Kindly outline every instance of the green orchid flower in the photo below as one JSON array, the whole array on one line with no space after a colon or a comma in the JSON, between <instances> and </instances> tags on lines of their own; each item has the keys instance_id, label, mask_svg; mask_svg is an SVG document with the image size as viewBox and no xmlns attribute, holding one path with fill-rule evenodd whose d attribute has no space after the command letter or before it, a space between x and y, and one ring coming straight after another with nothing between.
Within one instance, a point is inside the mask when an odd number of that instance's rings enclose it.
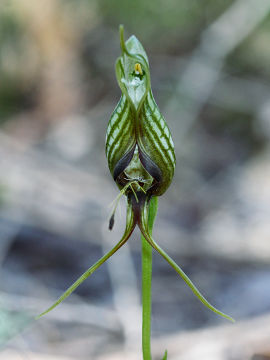
<instances>
[{"instance_id":1,"label":"green orchid flower","mask_svg":"<svg viewBox=\"0 0 270 360\"><path fill-rule=\"evenodd\" d=\"M39 317L49 312L66 298L111 256L126 243L137 225L142 233L142 252L143 280L142 284L143 322L143 356L145 360L151 359L150 340L151 318L151 290L152 248L158 252L180 276L191 289L198 299L208 308L217 314L229 320L234 321L231 317L217 309L207 301L184 272L154 240L152 236L152 229L158 206L158 199L169 187L173 178L176 162L172 137L169 129L164 118L160 112L152 94L148 59L145 51L137 38L132 35L125 43L123 32L123 26L120 26L120 41L122 53L115 63L116 77L122 93L120 100L112 114L108 125L106 137L106 155L110 172L120 191L120 195L126 195L127 202L126 228L120 241L106 254L91 267L72 285L66 291L51 307L38 316ZM109 223L109 228L113 229L116 206ZM166 352L163 359L168 357Z\"/></svg>"},{"instance_id":2,"label":"green orchid flower","mask_svg":"<svg viewBox=\"0 0 270 360\"><path fill-rule=\"evenodd\" d=\"M163 194L170 185L173 177L176 163L173 143L170 131L153 97L150 81L149 63L145 51L137 38L133 35L124 43L123 29L120 25L120 40L122 55L116 60L116 76L122 92L121 98L113 113L108 125L106 140L106 154L110 171L116 183L120 189L127 196L128 212L134 215L127 217L127 225L130 230L130 234L124 234L125 238L131 235L135 225L138 225L143 235L147 241L176 271L184 280L203 304L216 313L230 320L234 319L215 308L205 299L187 276L171 258L156 243L151 236L148 225L149 206L152 198ZM129 227L128 221L131 221Z\"/></svg>"}]
</instances>

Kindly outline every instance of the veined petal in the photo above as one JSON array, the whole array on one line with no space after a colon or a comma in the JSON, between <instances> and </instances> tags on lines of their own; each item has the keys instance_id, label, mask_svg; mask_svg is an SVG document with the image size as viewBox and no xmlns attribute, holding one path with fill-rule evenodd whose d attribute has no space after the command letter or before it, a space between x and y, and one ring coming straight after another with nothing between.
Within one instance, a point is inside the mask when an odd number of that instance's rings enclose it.
<instances>
[{"instance_id":1,"label":"veined petal","mask_svg":"<svg viewBox=\"0 0 270 360\"><path fill-rule=\"evenodd\" d=\"M132 158L136 143L135 130L135 125L134 114L131 109L130 105L124 94L121 98L114 111L109 122L106 135L106 154L108 161L108 165L111 173L114 179L127 167Z\"/></svg>"},{"instance_id":2,"label":"veined petal","mask_svg":"<svg viewBox=\"0 0 270 360\"><path fill-rule=\"evenodd\" d=\"M174 146L170 131L154 99L151 91L149 91L145 100L142 105L138 122L137 142L139 147L140 158L143 165L149 173L158 183L152 191L152 195L162 195L170 185L174 174L176 160L175 159Z\"/></svg>"}]
</instances>

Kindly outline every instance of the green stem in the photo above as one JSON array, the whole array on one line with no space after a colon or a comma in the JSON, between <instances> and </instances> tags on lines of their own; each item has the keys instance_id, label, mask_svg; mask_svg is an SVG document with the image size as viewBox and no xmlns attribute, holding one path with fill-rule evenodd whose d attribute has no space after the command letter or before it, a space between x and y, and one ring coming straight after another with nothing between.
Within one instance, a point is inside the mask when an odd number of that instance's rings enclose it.
<instances>
[{"instance_id":1,"label":"green stem","mask_svg":"<svg viewBox=\"0 0 270 360\"><path fill-rule=\"evenodd\" d=\"M141 236L142 246L142 338L143 360L151 360L151 288L152 266L152 248L147 242L143 236Z\"/></svg>"},{"instance_id":2,"label":"green stem","mask_svg":"<svg viewBox=\"0 0 270 360\"><path fill-rule=\"evenodd\" d=\"M146 240L142 234L141 238L142 246L142 340L143 360L151 360L151 296L151 291L152 269L152 247ZM150 201L148 213L148 230L152 235L152 230L154 222L158 207L158 197L153 197Z\"/></svg>"}]
</instances>

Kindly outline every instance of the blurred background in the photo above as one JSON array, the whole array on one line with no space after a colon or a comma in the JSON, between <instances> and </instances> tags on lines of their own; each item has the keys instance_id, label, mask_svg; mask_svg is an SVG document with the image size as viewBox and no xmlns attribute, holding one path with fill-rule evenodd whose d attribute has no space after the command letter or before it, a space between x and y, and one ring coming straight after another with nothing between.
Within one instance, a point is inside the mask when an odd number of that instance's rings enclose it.
<instances>
[{"instance_id":1,"label":"blurred background","mask_svg":"<svg viewBox=\"0 0 270 360\"><path fill-rule=\"evenodd\" d=\"M135 231L129 242L91 277L80 286L73 295L47 316L35 322L33 317L44 310L84 271L119 240L125 226L125 205L124 198L117 212L115 229L109 233L108 220L112 209L110 205L118 193L107 167L104 151L105 133L110 116L120 97L120 92L115 78L114 63L120 52L118 33L119 23L124 24L126 39L134 33L142 43L149 56L154 96L171 129L176 148L177 166L173 183L165 195L161 198L154 236L156 240L187 273L209 301L238 320L234 326L203 307L179 277L160 256L154 253L153 276L153 358L159 360L167 347L170 360L261 360L270 359L270 58L270 0L169 0L165 1L53 0L1 0L0 7L0 341L0 359L62 360L79 359L120 360L141 358L140 251L139 231Z\"/></svg>"}]
</instances>

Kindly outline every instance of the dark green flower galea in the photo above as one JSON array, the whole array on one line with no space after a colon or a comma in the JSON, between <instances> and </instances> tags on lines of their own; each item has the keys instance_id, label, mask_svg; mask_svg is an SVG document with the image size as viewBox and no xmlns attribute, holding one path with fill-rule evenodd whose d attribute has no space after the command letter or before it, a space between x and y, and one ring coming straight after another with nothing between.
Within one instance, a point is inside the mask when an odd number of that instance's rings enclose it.
<instances>
[{"instance_id":1,"label":"dark green flower galea","mask_svg":"<svg viewBox=\"0 0 270 360\"><path fill-rule=\"evenodd\" d=\"M48 309L39 316L46 314L60 303L124 244L128 240L136 225L138 225L144 238L172 267L183 279L202 303L216 313L232 321L233 319L212 306L203 296L184 272L154 240L151 233L153 222L150 218L154 218L157 208L157 197L163 194L169 186L173 178L175 167L175 157L173 141L167 125L156 104L151 90L148 58L141 44L136 37L132 35L125 43L123 33L123 27L120 25L120 40L122 53L116 62L116 75L122 94L121 98L112 115L108 125L106 140L106 153L109 168L113 178L120 190L120 195L127 195L127 204L126 227L123 237L113 248L92 266ZM114 211L108 228L112 229L114 221Z\"/></svg>"}]
</instances>

